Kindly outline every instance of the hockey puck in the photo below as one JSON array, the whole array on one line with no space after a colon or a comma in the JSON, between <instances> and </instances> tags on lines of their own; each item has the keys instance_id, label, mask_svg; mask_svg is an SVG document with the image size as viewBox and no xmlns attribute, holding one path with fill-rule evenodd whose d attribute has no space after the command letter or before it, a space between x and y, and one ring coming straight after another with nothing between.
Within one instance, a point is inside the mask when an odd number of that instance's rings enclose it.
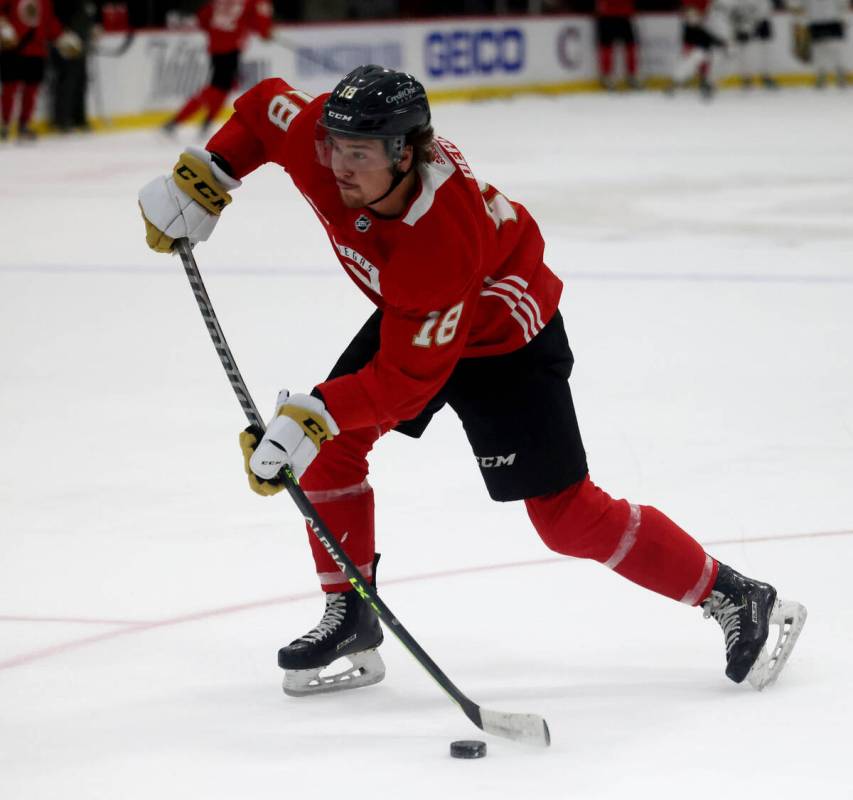
<instances>
[{"instance_id":1,"label":"hockey puck","mask_svg":"<svg viewBox=\"0 0 853 800\"><path fill-rule=\"evenodd\" d=\"M486 743L482 741L472 740L458 740L451 743L450 748L450 753L452 757L466 759L476 759L485 757L487 750Z\"/></svg>"}]
</instances>

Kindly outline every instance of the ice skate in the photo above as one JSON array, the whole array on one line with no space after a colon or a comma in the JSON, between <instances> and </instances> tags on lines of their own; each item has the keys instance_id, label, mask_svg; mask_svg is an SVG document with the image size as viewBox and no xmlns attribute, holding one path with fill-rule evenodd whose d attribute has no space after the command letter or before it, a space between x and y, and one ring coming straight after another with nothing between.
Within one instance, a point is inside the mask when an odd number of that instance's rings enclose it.
<instances>
[{"instance_id":1,"label":"ice skate","mask_svg":"<svg viewBox=\"0 0 853 800\"><path fill-rule=\"evenodd\" d=\"M8 131L8 127L4 125L0 125L0 141L6 141L9 135Z\"/></svg>"},{"instance_id":2,"label":"ice skate","mask_svg":"<svg viewBox=\"0 0 853 800\"><path fill-rule=\"evenodd\" d=\"M368 603L361 599L355 590L344 593L327 593L325 614L315 628L279 650L278 665L285 670L283 689L289 696L302 696L362 687L380 682L385 676L385 667L377 649L384 639L378 618ZM328 669L342 657L351 663L336 671Z\"/></svg>"},{"instance_id":3,"label":"ice skate","mask_svg":"<svg viewBox=\"0 0 853 800\"><path fill-rule=\"evenodd\" d=\"M740 683L745 679L757 690L761 690L775 681L787 661L805 622L807 614L805 607L798 603L778 599L775 587L745 577L721 563L714 587L709 597L702 605L705 618L713 617L721 626L725 637L727 666L726 674L733 682ZM770 653L766 652L765 645L772 625L778 626L778 637Z\"/></svg>"},{"instance_id":4,"label":"ice skate","mask_svg":"<svg viewBox=\"0 0 853 800\"><path fill-rule=\"evenodd\" d=\"M20 125L18 131L18 141L21 143L29 143L34 142L38 139L36 132L28 125Z\"/></svg>"}]
</instances>

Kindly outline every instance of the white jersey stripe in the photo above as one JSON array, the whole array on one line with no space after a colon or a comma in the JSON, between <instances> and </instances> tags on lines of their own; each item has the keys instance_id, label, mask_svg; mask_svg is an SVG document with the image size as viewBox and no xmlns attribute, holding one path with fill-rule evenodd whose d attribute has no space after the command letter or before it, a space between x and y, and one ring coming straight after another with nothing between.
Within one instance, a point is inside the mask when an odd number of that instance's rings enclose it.
<instances>
[{"instance_id":1,"label":"white jersey stripe","mask_svg":"<svg viewBox=\"0 0 853 800\"><path fill-rule=\"evenodd\" d=\"M315 503L329 502L352 496L363 494L371 490L372 488L367 479L361 482L361 483L337 489L310 491L305 491L305 495L310 502Z\"/></svg>"},{"instance_id":2,"label":"white jersey stripe","mask_svg":"<svg viewBox=\"0 0 853 800\"><path fill-rule=\"evenodd\" d=\"M630 504L630 513L626 528L614 552L604 565L610 569L614 569L621 563L631 550L636 543L637 535L641 521L641 511L640 507L634 504Z\"/></svg>"},{"instance_id":3,"label":"white jersey stripe","mask_svg":"<svg viewBox=\"0 0 853 800\"><path fill-rule=\"evenodd\" d=\"M706 554L705 562L699 579L695 586L690 590L681 598L680 602L693 606L697 604L701 598L704 591L707 587L713 568L713 559Z\"/></svg>"},{"instance_id":4,"label":"white jersey stripe","mask_svg":"<svg viewBox=\"0 0 853 800\"><path fill-rule=\"evenodd\" d=\"M336 571L334 572L318 572L317 574L322 585L328 585L342 583L347 583L348 579L342 571ZM369 580L372 578L372 563L368 563L361 565L357 565L357 568L364 577Z\"/></svg>"},{"instance_id":5,"label":"white jersey stripe","mask_svg":"<svg viewBox=\"0 0 853 800\"><path fill-rule=\"evenodd\" d=\"M526 342L538 334L544 326L538 304L530 295L522 291L515 286L499 281L489 283L489 288L481 291L481 296L497 296L502 298L512 310L512 316L521 323L525 316L528 322L521 325L524 329ZM524 317L519 313L523 311Z\"/></svg>"},{"instance_id":6,"label":"white jersey stripe","mask_svg":"<svg viewBox=\"0 0 853 800\"><path fill-rule=\"evenodd\" d=\"M517 309L518 303L511 297L498 291L493 291L491 288L480 292L480 296L494 296L500 298L507 304L511 311L511 316L519 323L522 328L525 340L528 342L533 338L530 328L530 320L519 313Z\"/></svg>"}]
</instances>

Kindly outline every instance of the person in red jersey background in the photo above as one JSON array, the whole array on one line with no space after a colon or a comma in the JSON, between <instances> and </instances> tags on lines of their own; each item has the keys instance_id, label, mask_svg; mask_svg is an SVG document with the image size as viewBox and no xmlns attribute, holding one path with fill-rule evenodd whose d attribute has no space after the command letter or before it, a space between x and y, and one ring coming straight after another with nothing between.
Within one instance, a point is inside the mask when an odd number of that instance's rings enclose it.
<instances>
[{"instance_id":1,"label":"person in red jersey background","mask_svg":"<svg viewBox=\"0 0 853 800\"><path fill-rule=\"evenodd\" d=\"M633 18L635 11L635 0L596 0L595 8L596 18L596 34L600 81L603 87L608 90L613 90L616 86L613 68L614 45L620 43L624 46L626 76L628 87L636 89L640 87L637 72L637 49L636 34Z\"/></svg>"},{"instance_id":2,"label":"person in red jersey background","mask_svg":"<svg viewBox=\"0 0 853 800\"><path fill-rule=\"evenodd\" d=\"M457 144L434 134L426 92L413 76L370 64L351 71L331 93L312 98L277 78L262 81L235 101L235 113L204 148L192 147L182 153L172 175L155 178L138 193L150 248L169 253L176 238L205 242L242 179L267 162L281 166L311 206L344 272L376 308L327 375L307 394L280 393L266 433L250 426L239 436L250 487L261 496L282 491L281 469L289 464L312 503L364 576L375 584L374 494L368 478L368 454L380 437L392 429L417 438L446 404L459 416L490 497L500 502L523 501L534 529L550 549L566 555L595 560L638 585L689 605L700 606L724 628L729 678L762 686L775 679L805 619L805 608L781 601L773 587L744 577L706 553L699 543L655 507L614 499L591 481L568 381L574 361L558 306L563 284L543 261L544 240L530 212L475 175ZM379 621L317 539L309 535L318 579L326 598L326 610L318 626L279 650L285 692L296 696L374 684L384 677ZM763 648L772 624L780 625L786 654L769 665ZM350 662L343 672L320 676L341 655Z\"/></svg>"},{"instance_id":3,"label":"person in red jersey background","mask_svg":"<svg viewBox=\"0 0 853 800\"><path fill-rule=\"evenodd\" d=\"M77 35L71 31L64 31L55 16L51 0L0 0L0 109L0 141L8 138L18 99L18 137L22 140L32 140L36 136L30 125L40 85L43 81L49 42L53 42L65 58L78 57L82 52L82 43Z\"/></svg>"},{"instance_id":4,"label":"person in red jersey background","mask_svg":"<svg viewBox=\"0 0 853 800\"><path fill-rule=\"evenodd\" d=\"M255 33L264 38L270 38L272 27L272 6L269 0L211 0L200 9L197 15L201 27L208 35L208 50L211 61L211 76L208 84L186 101L182 108L163 126L164 131L171 133L181 124L200 111L205 111L201 128L202 135L206 134L222 107L230 91L235 87L238 76L241 54L251 33Z\"/></svg>"}]
</instances>

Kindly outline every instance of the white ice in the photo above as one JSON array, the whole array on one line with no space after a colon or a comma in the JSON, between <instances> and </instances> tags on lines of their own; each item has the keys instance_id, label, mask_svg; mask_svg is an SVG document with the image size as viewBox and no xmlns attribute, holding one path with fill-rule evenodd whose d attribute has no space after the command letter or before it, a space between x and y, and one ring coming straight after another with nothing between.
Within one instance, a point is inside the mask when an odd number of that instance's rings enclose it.
<instances>
[{"instance_id":1,"label":"white ice","mask_svg":"<svg viewBox=\"0 0 853 800\"><path fill-rule=\"evenodd\" d=\"M341 797L398 798L847 798L853 702L853 613L848 582L853 545L853 106L843 93L787 90L772 94L726 92L709 105L691 96L571 97L435 106L436 127L461 146L477 174L528 206L544 229L547 261L565 281L562 309L576 358L573 388L594 480L613 494L660 507L723 560L809 606L809 622L779 683L762 694L726 681L722 632L698 611L643 591L598 565L558 557L539 542L520 505L490 503L453 412L441 414L420 442L393 435L380 442L372 459L381 551L380 594L459 688L487 708L543 714L554 742L546 752L490 737L484 762L450 760L450 740L483 737L393 638L382 647L389 675L379 686L320 698L294 699L282 695L275 651L319 620L321 604L300 516L286 496L262 501L246 489L236 438L245 421L222 372L177 259L148 253L135 197L139 185L171 167L180 145L147 132L58 139L0 149L0 353L0 796L3 800ZM196 250L210 293L244 376L265 414L282 386L304 392L320 379L371 309L337 265L309 208L280 171L268 166L246 180L210 242Z\"/></svg>"}]
</instances>

